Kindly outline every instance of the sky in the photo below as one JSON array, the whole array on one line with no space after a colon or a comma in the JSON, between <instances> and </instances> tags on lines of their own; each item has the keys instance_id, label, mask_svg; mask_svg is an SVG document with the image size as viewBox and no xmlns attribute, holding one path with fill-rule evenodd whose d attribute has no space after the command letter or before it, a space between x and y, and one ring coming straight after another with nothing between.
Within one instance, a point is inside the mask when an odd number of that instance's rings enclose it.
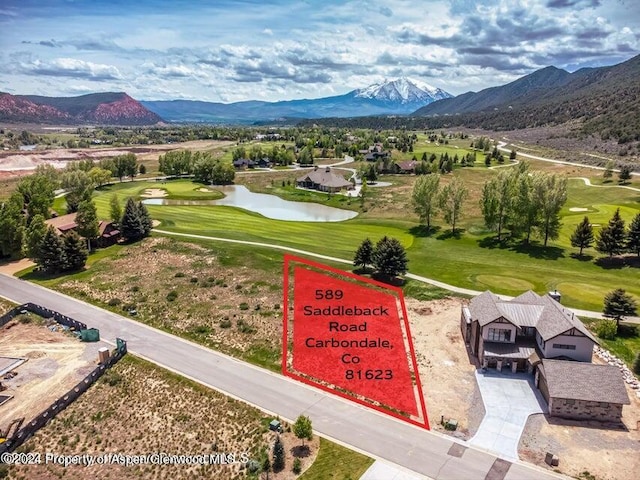
<instances>
[{"instance_id":1,"label":"sky","mask_svg":"<svg viewBox=\"0 0 640 480\"><path fill-rule=\"evenodd\" d=\"M246 100L272 101L340 95L371 84L404 76L417 79L455 95L507 83L550 64L570 71L619 63L640 53L640 3L636 0L427 0L288 1L284 0L1 0L0 13L0 91L16 94L68 96L107 91L124 91L138 100L190 99L225 103Z\"/></svg>"}]
</instances>

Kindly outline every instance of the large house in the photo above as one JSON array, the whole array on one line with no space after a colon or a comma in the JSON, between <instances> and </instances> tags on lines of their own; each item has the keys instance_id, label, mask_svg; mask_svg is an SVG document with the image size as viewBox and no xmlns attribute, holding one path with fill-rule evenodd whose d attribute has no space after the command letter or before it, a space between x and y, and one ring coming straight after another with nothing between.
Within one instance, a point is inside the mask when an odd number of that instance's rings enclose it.
<instances>
[{"instance_id":1,"label":"large house","mask_svg":"<svg viewBox=\"0 0 640 480\"><path fill-rule=\"evenodd\" d=\"M471 300L470 305L462 307L461 324L462 334L472 353L483 367L510 368L514 371L521 370L533 371L540 358L557 358L588 362L592 360L593 346L599 343L574 314L549 295L540 296L530 290L511 300L503 300L491 292L487 291Z\"/></svg>"},{"instance_id":2,"label":"large house","mask_svg":"<svg viewBox=\"0 0 640 480\"><path fill-rule=\"evenodd\" d=\"M342 176L333 172L330 167L322 168L316 166L313 170L298 178L296 181L298 187L313 189L325 192L333 193L345 189L353 189L353 184L349 181L345 180Z\"/></svg>"},{"instance_id":3,"label":"large house","mask_svg":"<svg viewBox=\"0 0 640 480\"><path fill-rule=\"evenodd\" d=\"M620 421L623 405L630 403L623 379L617 367L591 363L594 345L598 343L594 337L574 314L559 303L560 297L556 291L542 297L530 290L511 300L504 300L487 290L462 307L461 322L461 331L471 355L485 368L509 369L513 372L522 371L535 372L535 382L549 406L549 415L559 417L608 421Z\"/></svg>"},{"instance_id":4,"label":"large house","mask_svg":"<svg viewBox=\"0 0 640 480\"><path fill-rule=\"evenodd\" d=\"M99 247L105 247L117 243L120 236L120 231L114 226L113 222L103 220L99 222L99 232L98 236L95 240L95 244ZM72 213L70 214L62 215L45 220L45 224L53 226L58 234L64 235L73 230L77 230L76 213Z\"/></svg>"}]
</instances>

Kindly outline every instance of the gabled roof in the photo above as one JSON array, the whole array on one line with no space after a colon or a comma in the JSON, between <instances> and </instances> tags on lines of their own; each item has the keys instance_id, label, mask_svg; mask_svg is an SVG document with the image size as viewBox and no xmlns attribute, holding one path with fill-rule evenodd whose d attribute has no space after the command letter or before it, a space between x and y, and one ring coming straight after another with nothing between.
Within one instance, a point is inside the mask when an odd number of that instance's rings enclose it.
<instances>
[{"instance_id":1,"label":"gabled roof","mask_svg":"<svg viewBox=\"0 0 640 480\"><path fill-rule=\"evenodd\" d=\"M542 359L542 370L547 383L550 397L597 402L603 402L619 404L631 404L628 395L621 373L616 366L608 365L601 365L583 362Z\"/></svg>"},{"instance_id":2,"label":"gabled roof","mask_svg":"<svg viewBox=\"0 0 640 480\"><path fill-rule=\"evenodd\" d=\"M545 342L574 328L596 343L597 341L584 325L574 314L548 295L540 296L530 290L509 301L500 299L489 290L471 300L470 309L472 319L478 321L482 327L500 318L504 318L518 327L534 327Z\"/></svg>"},{"instance_id":3,"label":"gabled roof","mask_svg":"<svg viewBox=\"0 0 640 480\"><path fill-rule=\"evenodd\" d=\"M63 215L45 220L45 224L52 226L60 232L66 232L73 229L77 227L76 220L76 213L72 213L70 214Z\"/></svg>"},{"instance_id":4,"label":"gabled roof","mask_svg":"<svg viewBox=\"0 0 640 480\"><path fill-rule=\"evenodd\" d=\"M305 182L310 181L315 184L328 187L348 187L353 186L351 182L344 179L342 176L335 173L328 167L324 168L317 168L310 172L298 178L296 182Z\"/></svg>"}]
</instances>

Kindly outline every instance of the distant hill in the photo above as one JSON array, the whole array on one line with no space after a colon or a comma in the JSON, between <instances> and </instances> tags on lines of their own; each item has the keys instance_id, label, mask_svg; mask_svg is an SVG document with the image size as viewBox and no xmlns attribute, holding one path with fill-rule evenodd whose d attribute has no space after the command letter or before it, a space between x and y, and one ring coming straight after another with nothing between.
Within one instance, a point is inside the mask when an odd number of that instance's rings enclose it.
<instances>
[{"instance_id":1,"label":"distant hill","mask_svg":"<svg viewBox=\"0 0 640 480\"><path fill-rule=\"evenodd\" d=\"M479 92L469 92L454 98L435 102L419 109L412 115L432 117L431 123L461 125L499 130L559 124L577 120L581 120L583 133L596 133L605 138L615 137L621 143L640 139L640 54L625 62L613 66L582 69L572 73L552 67L542 69L508 84L483 90ZM443 119L435 116L448 116Z\"/></svg>"},{"instance_id":2,"label":"distant hill","mask_svg":"<svg viewBox=\"0 0 640 480\"><path fill-rule=\"evenodd\" d=\"M108 92L72 97L50 97L30 95L13 95L6 93L0 93L0 121L19 123L59 124L131 125L152 125L164 120L160 117L123 92Z\"/></svg>"},{"instance_id":3,"label":"distant hill","mask_svg":"<svg viewBox=\"0 0 640 480\"><path fill-rule=\"evenodd\" d=\"M231 123L247 123L277 121L287 118L293 119L335 117L350 117L372 115L409 114L418 108L440 99L452 97L449 93L414 79L400 78L352 91L344 95L314 99L304 99L278 102L246 101L226 104L210 102L178 100L168 101L141 101L144 106L168 121L176 122Z\"/></svg>"}]
</instances>

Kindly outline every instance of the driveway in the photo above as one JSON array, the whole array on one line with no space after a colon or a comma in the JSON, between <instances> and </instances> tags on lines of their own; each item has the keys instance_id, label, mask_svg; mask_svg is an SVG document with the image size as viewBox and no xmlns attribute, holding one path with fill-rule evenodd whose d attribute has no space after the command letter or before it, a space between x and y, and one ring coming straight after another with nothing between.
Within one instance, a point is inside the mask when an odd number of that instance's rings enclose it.
<instances>
[{"instance_id":1,"label":"driveway","mask_svg":"<svg viewBox=\"0 0 640 480\"><path fill-rule=\"evenodd\" d=\"M537 413L547 412L547 406L539 390L535 388L532 375L524 373L499 372L489 368L484 374L481 370L476 370L476 378L482 397L486 413L476 435L468 442L472 445L487 450L503 458L513 461L518 460L518 443L529 415Z\"/></svg>"}]
</instances>

